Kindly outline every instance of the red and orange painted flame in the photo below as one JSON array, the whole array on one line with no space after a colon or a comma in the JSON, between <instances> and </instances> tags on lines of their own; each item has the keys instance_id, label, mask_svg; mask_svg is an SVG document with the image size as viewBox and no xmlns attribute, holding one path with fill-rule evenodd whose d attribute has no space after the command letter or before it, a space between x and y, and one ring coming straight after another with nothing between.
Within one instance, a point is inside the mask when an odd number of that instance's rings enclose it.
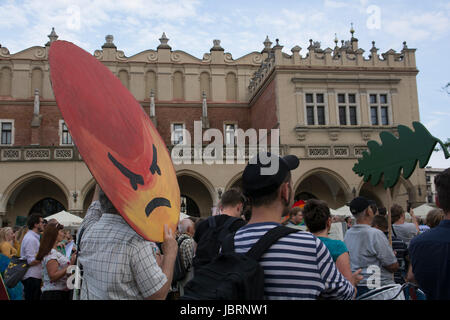
<instances>
[{"instance_id":1,"label":"red and orange painted flame","mask_svg":"<svg viewBox=\"0 0 450 320\"><path fill-rule=\"evenodd\" d=\"M180 192L174 168L166 146L150 119L136 100L111 71L91 55L73 44L65 41L54 41L50 47L49 58L52 85L57 103L74 141L87 166L98 183L130 226L145 239L158 242L163 242L163 227L166 223L175 233L180 211ZM129 177L125 176L107 155L110 155L128 170L142 177L143 183L137 185L136 189L132 187ZM170 202L170 207L164 206L157 207L147 216L145 209L149 202L156 198L164 198ZM153 146L157 151L157 164L161 173L150 172L150 167L154 159Z\"/></svg>"}]
</instances>

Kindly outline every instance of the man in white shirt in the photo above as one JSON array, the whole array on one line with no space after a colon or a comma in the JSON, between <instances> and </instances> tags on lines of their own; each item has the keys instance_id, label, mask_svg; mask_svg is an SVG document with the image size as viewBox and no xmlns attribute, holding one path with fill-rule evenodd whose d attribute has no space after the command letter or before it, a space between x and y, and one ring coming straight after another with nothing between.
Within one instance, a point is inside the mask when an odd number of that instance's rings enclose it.
<instances>
[{"instance_id":1,"label":"man in white shirt","mask_svg":"<svg viewBox=\"0 0 450 320\"><path fill-rule=\"evenodd\" d=\"M393 277L393 273L397 271L399 267L397 259L389 243L387 238L382 231L371 227L374 216L370 203L365 197L357 197L350 202L349 207L356 220L356 224L349 229L345 235L344 241L349 251L351 267L352 271L362 269L361 274L363 278L357 287L358 291L357 298L372 289L389 284L394 283ZM374 275L374 272L378 274L378 276Z\"/></svg>"},{"instance_id":2,"label":"man in white shirt","mask_svg":"<svg viewBox=\"0 0 450 320\"><path fill-rule=\"evenodd\" d=\"M39 214L34 213L28 217L27 224L29 230L24 237L21 244L21 254L22 258L26 258L29 265L29 267L22 280L24 287L24 296L25 300L40 300L41 290L42 268L41 261L35 259L36 255L38 252L40 244L40 233L43 232L44 226L44 218Z\"/></svg>"}]
</instances>

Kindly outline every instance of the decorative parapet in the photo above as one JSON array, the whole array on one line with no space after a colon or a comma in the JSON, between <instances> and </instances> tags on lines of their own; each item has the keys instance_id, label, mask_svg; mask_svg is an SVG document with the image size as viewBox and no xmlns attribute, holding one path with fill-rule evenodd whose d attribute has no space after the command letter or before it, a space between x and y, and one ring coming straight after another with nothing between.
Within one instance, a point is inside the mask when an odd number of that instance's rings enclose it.
<instances>
[{"instance_id":1,"label":"decorative parapet","mask_svg":"<svg viewBox=\"0 0 450 320\"><path fill-rule=\"evenodd\" d=\"M251 94L255 93L260 86L264 81L267 76L271 73L275 66L275 55L273 50L269 51L268 52L268 57L263 61L261 65L258 69L253 75L248 86L248 87L250 94Z\"/></svg>"},{"instance_id":2,"label":"decorative parapet","mask_svg":"<svg viewBox=\"0 0 450 320\"><path fill-rule=\"evenodd\" d=\"M8 49L5 47L1 47L0 45L0 58L8 58L10 57L10 53Z\"/></svg>"},{"instance_id":3,"label":"decorative parapet","mask_svg":"<svg viewBox=\"0 0 450 320\"><path fill-rule=\"evenodd\" d=\"M167 146L170 154L175 162L181 162L187 164L196 162L193 161L215 161L222 159L224 164L227 161L247 161L256 155L261 151L258 147L253 147L247 146L243 148L232 146L227 146L225 145L221 148L216 149L204 145L200 147L185 146L187 147L179 146L175 146ZM278 151L281 155L282 149L278 148ZM267 148L273 151L269 145ZM220 154L215 154L217 150Z\"/></svg>"},{"instance_id":4,"label":"decorative parapet","mask_svg":"<svg viewBox=\"0 0 450 320\"><path fill-rule=\"evenodd\" d=\"M302 48L297 45L291 49L292 55L280 51L283 47L279 45L277 38L277 45L270 49L266 47L263 49L269 53L269 57L263 63L259 69L253 74L248 87L251 96L260 88L268 73L264 63L270 63L270 70L274 68L279 69L308 70L315 68L322 70L329 70L337 71L341 70L364 71L378 70L391 72L395 69L397 71L404 71L417 73L415 57L415 49L409 49L404 41L402 51L398 52L391 49L386 52L379 55L374 40L368 58L364 57L365 50L358 47L358 40L354 36L354 30L352 26L351 33L351 39L347 41L342 40L339 47L337 36L334 41L335 45L334 49L328 48L322 49L320 42L311 40L304 57L300 54ZM387 80L392 84L398 83L399 79L380 79L381 82ZM352 81L356 80L360 83L364 79L335 80L338 81ZM302 81L301 78L294 78L298 82ZM304 79L310 83L311 79ZM324 79L316 79L316 81L321 81ZM367 79L372 82L377 80ZM270 42L267 37L267 44Z\"/></svg>"},{"instance_id":5,"label":"decorative parapet","mask_svg":"<svg viewBox=\"0 0 450 320\"><path fill-rule=\"evenodd\" d=\"M0 147L0 162L29 161L68 161L66 160L74 161L78 161L82 160L75 146L69 147L65 147L61 146L57 147L53 146L48 147L30 146L25 147L23 146L19 147Z\"/></svg>"},{"instance_id":6,"label":"decorative parapet","mask_svg":"<svg viewBox=\"0 0 450 320\"><path fill-rule=\"evenodd\" d=\"M402 52L397 52L391 49L379 56L374 42L369 56L366 59L363 55L365 51L361 48L353 49L351 42L342 43L341 47L336 46L334 50L330 48L320 49L320 43L310 41L311 43L305 56L300 55L301 48L298 45L291 49L292 55L285 54L281 55L282 59L276 61L276 65L293 66L336 67L382 68L409 68L416 69L415 56L415 49L409 49L404 41ZM357 41L353 40L353 46L357 46Z\"/></svg>"},{"instance_id":7,"label":"decorative parapet","mask_svg":"<svg viewBox=\"0 0 450 320\"><path fill-rule=\"evenodd\" d=\"M221 41L217 39L213 40L213 45L209 53L205 53L201 59L194 56L181 50L172 50L172 47L168 44L169 39L164 32L159 39L160 43L157 48L157 50L149 49L131 56L126 56L123 51L118 50L113 41L114 39L112 35L107 35L101 50L95 50L94 55L99 61L115 62L168 63L172 63L181 64L185 63L196 64L217 64L238 65L252 65L257 66L262 63L262 53L252 52L237 59L233 59L232 54L224 51L220 44Z\"/></svg>"}]
</instances>

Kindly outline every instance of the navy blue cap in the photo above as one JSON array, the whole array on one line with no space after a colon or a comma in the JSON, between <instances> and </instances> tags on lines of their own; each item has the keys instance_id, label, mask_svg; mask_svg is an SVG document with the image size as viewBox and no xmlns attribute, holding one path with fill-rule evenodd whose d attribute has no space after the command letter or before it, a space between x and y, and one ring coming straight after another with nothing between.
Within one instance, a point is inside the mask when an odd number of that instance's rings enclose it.
<instances>
[{"instance_id":1,"label":"navy blue cap","mask_svg":"<svg viewBox=\"0 0 450 320\"><path fill-rule=\"evenodd\" d=\"M351 211L353 215L355 215L363 211L369 207L371 205L370 200L367 199L367 198L360 196L352 200L349 205Z\"/></svg>"},{"instance_id":2,"label":"navy blue cap","mask_svg":"<svg viewBox=\"0 0 450 320\"><path fill-rule=\"evenodd\" d=\"M296 169L299 165L299 160L297 156L293 155L288 155L280 158L278 155L273 155L267 151L263 153L260 153L251 159L244 170L242 177L243 194L250 197L255 196L262 196L274 192L283 182L290 171Z\"/></svg>"}]
</instances>

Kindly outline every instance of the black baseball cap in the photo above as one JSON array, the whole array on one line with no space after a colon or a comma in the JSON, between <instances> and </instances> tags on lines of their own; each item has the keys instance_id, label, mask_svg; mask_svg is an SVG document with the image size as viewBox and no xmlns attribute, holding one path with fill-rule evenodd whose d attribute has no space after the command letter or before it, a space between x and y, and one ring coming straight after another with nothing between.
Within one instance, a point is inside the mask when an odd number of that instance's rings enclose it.
<instances>
[{"instance_id":1,"label":"black baseball cap","mask_svg":"<svg viewBox=\"0 0 450 320\"><path fill-rule=\"evenodd\" d=\"M247 197L257 196L261 196L269 194L275 191L283 182L290 171L296 169L299 165L299 160L297 156L293 155L288 155L283 157L267 152L262 152L253 157L248 163L243 172L242 179L243 192Z\"/></svg>"},{"instance_id":2,"label":"black baseball cap","mask_svg":"<svg viewBox=\"0 0 450 320\"><path fill-rule=\"evenodd\" d=\"M370 202L367 198L360 196L352 200L349 204L350 210L354 216L355 215L363 211L370 206L371 203Z\"/></svg>"}]
</instances>

